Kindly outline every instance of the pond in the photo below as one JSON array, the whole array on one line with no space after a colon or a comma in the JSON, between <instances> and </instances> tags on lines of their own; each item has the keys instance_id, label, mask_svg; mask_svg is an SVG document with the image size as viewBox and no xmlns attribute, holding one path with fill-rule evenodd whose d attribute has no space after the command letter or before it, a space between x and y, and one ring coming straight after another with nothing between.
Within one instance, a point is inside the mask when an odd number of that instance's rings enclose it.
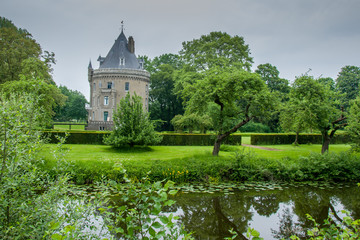
<instances>
[{"instance_id":1,"label":"pond","mask_svg":"<svg viewBox=\"0 0 360 240\"><path fill-rule=\"evenodd\" d=\"M312 183L302 184L283 184L249 183L238 186L219 184L215 184L208 186L188 186L182 187L180 192L175 196L176 204L167 209L168 212L175 212L180 218L180 222L184 224L186 231L193 232L196 239L223 239L230 236L228 230L232 228L239 233L245 235L247 227L249 226L259 231L261 237L265 239L278 239L285 238L295 233L301 234L305 229L309 227L310 222L305 215L310 214L318 223L322 223L328 216L331 213L335 214L334 217L343 217L341 210L349 210L353 218L360 219L360 188L354 185L342 184L333 185Z\"/></svg>"}]
</instances>

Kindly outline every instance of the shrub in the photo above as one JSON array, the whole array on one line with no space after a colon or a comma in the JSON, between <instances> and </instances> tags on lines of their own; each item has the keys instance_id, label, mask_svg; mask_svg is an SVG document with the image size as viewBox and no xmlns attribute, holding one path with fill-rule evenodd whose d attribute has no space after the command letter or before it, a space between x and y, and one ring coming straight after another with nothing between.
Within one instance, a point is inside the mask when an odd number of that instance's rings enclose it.
<instances>
[{"instance_id":1,"label":"shrub","mask_svg":"<svg viewBox=\"0 0 360 240\"><path fill-rule=\"evenodd\" d=\"M252 135L251 136L251 144L254 145L270 145L287 144L291 144L294 142L296 134L254 134ZM322 138L321 134L300 134L298 140L299 144L322 144ZM334 137L331 141L332 143L339 144L349 143L350 142L350 138L348 135L344 134L338 134L334 136Z\"/></svg>"},{"instance_id":2,"label":"shrub","mask_svg":"<svg viewBox=\"0 0 360 240\"><path fill-rule=\"evenodd\" d=\"M243 132L247 132L264 133L270 133L271 131L272 130L268 126L261 123L249 122L240 128L240 131Z\"/></svg>"},{"instance_id":3,"label":"shrub","mask_svg":"<svg viewBox=\"0 0 360 240\"><path fill-rule=\"evenodd\" d=\"M44 131L43 133L44 137L48 139L49 143L59 143L57 136L62 137L67 136L65 143L68 144L103 144L103 138L107 137L111 133L107 132L97 132L83 131L79 132L73 131L65 131L67 132L59 131ZM214 144L216 135L204 134L163 134L159 134L163 137L162 138L161 142L156 145L169 146L210 146ZM237 145L241 145L241 135L230 135L224 142L226 144Z\"/></svg>"}]
</instances>

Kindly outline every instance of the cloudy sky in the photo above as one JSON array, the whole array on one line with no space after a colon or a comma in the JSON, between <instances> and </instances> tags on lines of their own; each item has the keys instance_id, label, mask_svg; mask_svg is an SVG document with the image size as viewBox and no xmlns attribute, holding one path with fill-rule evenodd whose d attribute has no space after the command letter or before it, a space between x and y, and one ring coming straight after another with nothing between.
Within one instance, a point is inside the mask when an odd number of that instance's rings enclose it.
<instances>
[{"instance_id":1,"label":"cloudy sky","mask_svg":"<svg viewBox=\"0 0 360 240\"><path fill-rule=\"evenodd\" d=\"M310 74L316 77L322 76L336 78L341 68L346 65L360 66L360 0L126 0L0 0L0 15L13 21L16 26L27 29L44 49L56 53L57 63L54 67L54 79L57 84L64 85L71 89L80 91L89 99L89 88L87 78L87 69L90 58L95 69L99 66L96 60L99 55L105 56L120 33L122 20L125 24L125 36L133 36L135 40L135 50L137 55L146 55L152 58L165 53L178 53L182 46L182 41L190 41L212 31L221 31L244 37L245 41L249 46L254 59L253 70L260 64L270 63L278 68L281 77L291 80L311 69Z\"/></svg>"}]
</instances>

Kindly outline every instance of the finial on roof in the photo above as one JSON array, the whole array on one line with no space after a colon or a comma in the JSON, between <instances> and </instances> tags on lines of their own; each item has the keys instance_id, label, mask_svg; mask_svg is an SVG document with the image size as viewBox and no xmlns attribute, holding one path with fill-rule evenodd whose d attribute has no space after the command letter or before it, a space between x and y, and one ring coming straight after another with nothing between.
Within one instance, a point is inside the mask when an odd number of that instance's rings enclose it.
<instances>
[{"instance_id":1,"label":"finial on roof","mask_svg":"<svg viewBox=\"0 0 360 240\"><path fill-rule=\"evenodd\" d=\"M122 19L121 24L121 32L123 32L124 28L124 21Z\"/></svg>"}]
</instances>

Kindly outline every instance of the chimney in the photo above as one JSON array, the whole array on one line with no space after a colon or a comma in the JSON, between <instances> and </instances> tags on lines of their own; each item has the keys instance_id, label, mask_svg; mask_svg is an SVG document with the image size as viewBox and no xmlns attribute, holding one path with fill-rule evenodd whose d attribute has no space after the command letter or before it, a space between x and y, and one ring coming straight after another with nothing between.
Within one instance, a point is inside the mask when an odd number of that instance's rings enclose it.
<instances>
[{"instance_id":1,"label":"chimney","mask_svg":"<svg viewBox=\"0 0 360 240\"><path fill-rule=\"evenodd\" d=\"M128 50L132 53L136 52L135 51L135 45L134 40L132 36L131 35L128 39Z\"/></svg>"}]
</instances>

